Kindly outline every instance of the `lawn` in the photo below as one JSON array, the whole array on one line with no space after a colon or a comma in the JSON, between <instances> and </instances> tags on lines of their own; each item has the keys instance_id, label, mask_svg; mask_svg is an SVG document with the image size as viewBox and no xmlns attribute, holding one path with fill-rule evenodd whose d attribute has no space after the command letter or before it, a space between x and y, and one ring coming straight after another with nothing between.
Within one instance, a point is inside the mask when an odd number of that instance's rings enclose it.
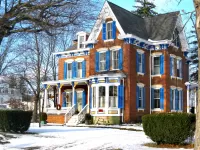
<instances>
[{"instance_id":1,"label":"lawn","mask_svg":"<svg viewBox=\"0 0 200 150\"><path fill-rule=\"evenodd\" d=\"M13 134L14 138L9 138L9 144L0 145L0 150L22 150L20 149L27 150L37 149L46 150L61 150L65 149L74 150L105 150L103 149L113 150L161 150L161 148L150 148L143 145L146 143L151 143L152 141L145 135L143 131L134 131L114 129L102 128L75 127L57 126L43 126L42 128L32 127L28 130L29 134Z\"/></svg>"}]
</instances>

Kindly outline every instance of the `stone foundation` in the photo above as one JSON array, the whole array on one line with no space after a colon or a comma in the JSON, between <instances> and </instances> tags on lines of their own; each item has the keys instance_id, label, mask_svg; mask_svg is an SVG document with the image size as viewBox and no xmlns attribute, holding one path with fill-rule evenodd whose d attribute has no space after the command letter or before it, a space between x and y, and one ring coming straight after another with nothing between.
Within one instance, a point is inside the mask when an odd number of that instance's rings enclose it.
<instances>
[{"instance_id":1,"label":"stone foundation","mask_svg":"<svg viewBox=\"0 0 200 150\"><path fill-rule=\"evenodd\" d=\"M121 124L121 116L94 116L92 117L93 123L94 124Z\"/></svg>"}]
</instances>

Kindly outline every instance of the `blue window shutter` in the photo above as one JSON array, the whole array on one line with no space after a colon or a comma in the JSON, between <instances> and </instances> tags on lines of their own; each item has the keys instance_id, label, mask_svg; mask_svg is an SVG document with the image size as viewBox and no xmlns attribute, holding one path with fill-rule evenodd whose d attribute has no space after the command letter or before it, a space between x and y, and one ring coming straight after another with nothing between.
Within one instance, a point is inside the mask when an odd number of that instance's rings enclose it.
<instances>
[{"instance_id":1,"label":"blue window shutter","mask_svg":"<svg viewBox=\"0 0 200 150\"><path fill-rule=\"evenodd\" d=\"M136 72L139 72L139 62L138 64L139 60L139 55L137 51L136 53Z\"/></svg>"},{"instance_id":2,"label":"blue window shutter","mask_svg":"<svg viewBox=\"0 0 200 150\"><path fill-rule=\"evenodd\" d=\"M118 108L124 108L124 86L123 85L119 85L118 88Z\"/></svg>"},{"instance_id":3,"label":"blue window shutter","mask_svg":"<svg viewBox=\"0 0 200 150\"><path fill-rule=\"evenodd\" d=\"M77 109L77 93L78 92L74 91L74 106L75 104Z\"/></svg>"},{"instance_id":4,"label":"blue window shutter","mask_svg":"<svg viewBox=\"0 0 200 150\"><path fill-rule=\"evenodd\" d=\"M108 51L110 50L106 51L106 70L110 70L110 51Z\"/></svg>"},{"instance_id":5,"label":"blue window shutter","mask_svg":"<svg viewBox=\"0 0 200 150\"><path fill-rule=\"evenodd\" d=\"M113 21L112 24L112 39L116 39L116 21Z\"/></svg>"},{"instance_id":6,"label":"blue window shutter","mask_svg":"<svg viewBox=\"0 0 200 150\"><path fill-rule=\"evenodd\" d=\"M154 90L155 89L151 88L151 109L154 109Z\"/></svg>"},{"instance_id":7,"label":"blue window shutter","mask_svg":"<svg viewBox=\"0 0 200 150\"><path fill-rule=\"evenodd\" d=\"M82 63L82 77L85 78L86 76L86 63L85 59Z\"/></svg>"},{"instance_id":8,"label":"blue window shutter","mask_svg":"<svg viewBox=\"0 0 200 150\"><path fill-rule=\"evenodd\" d=\"M164 88L160 88L160 109L164 110Z\"/></svg>"},{"instance_id":9,"label":"blue window shutter","mask_svg":"<svg viewBox=\"0 0 200 150\"><path fill-rule=\"evenodd\" d=\"M145 73L145 54L142 54L142 73Z\"/></svg>"},{"instance_id":10,"label":"blue window shutter","mask_svg":"<svg viewBox=\"0 0 200 150\"><path fill-rule=\"evenodd\" d=\"M90 105L90 110L92 107L92 88L90 86L90 99L89 97L90 103L89 102Z\"/></svg>"},{"instance_id":11,"label":"blue window shutter","mask_svg":"<svg viewBox=\"0 0 200 150\"><path fill-rule=\"evenodd\" d=\"M67 93L63 92L62 97L62 107L66 107L66 94Z\"/></svg>"},{"instance_id":12,"label":"blue window shutter","mask_svg":"<svg viewBox=\"0 0 200 150\"><path fill-rule=\"evenodd\" d=\"M172 98L173 94L172 96L173 92L172 94L172 89L170 89L170 108L172 111L173 107L173 98L172 100L173 96Z\"/></svg>"},{"instance_id":13,"label":"blue window shutter","mask_svg":"<svg viewBox=\"0 0 200 150\"><path fill-rule=\"evenodd\" d=\"M172 63L173 59L174 58L170 57L170 76L172 76L172 71L173 67L172 69Z\"/></svg>"},{"instance_id":14,"label":"blue window shutter","mask_svg":"<svg viewBox=\"0 0 200 150\"><path fill-rule=\"evenodd\" d=\"M67 63L64 63L64 80L68 79L67 78Z\"/></svg>"},{"instance_id":15,"label":"blue window shutter","mask_svg":"<svg viewBox=\"0 0 200 150\"><path fill-rule=\"evenodd\" d=\"M123 49L119 49L119 69L122 70L123 68Z\"/></svg>"},{"instance_id":16,"label":"blue window shutter","mask_svg":"<svg viewBox=\"0 0 200 150\"><path fill-rule=\"evenodd\" d=\"M164 55L160 55L160 73L161 75L164 74Z\"/></svg>"},{"instance_id":17,"label":"blue window shutter","mask_svg":"<svg viewBox=\"0 0 200 150\"><path fill-rule=\"evenodd\" d=\"M96 52L96 61L95 59L96 67L96 72L99 72L99 52Z\"/></svg>"},{"instance_id":18,"label":"blue window shutter","mask_svg":"<svg viewBox=\"0 0 200 150\"><path fill-rule=\"evenodd\" d=\"M136 86L136 107L138 110L139 106L139 88L140 87Z\"/></svg>"},{"instance_id":19,"label":"blue window shutter","mask_svg":"<svg viewBox=\"0 0 200 150\"><path fill-rule=\"evenodd\" d=\"M178 110L179 98L178 92L179 93L177 89L176 88L175 95L175 109Z\"/></svg>"},{"instance_id":20,"label":"blue window shutter","mask_svg":"<svg viewBox=\"0 0 200 150\"><path fill-rule=\"evenodd\" d=\"M75 60L72 64L72 68L73 66L72 71L72 77L75 78L76 78L77 70L77 62Z\"/></svg>"},{"instance_id":21,"label":"blue window shutter","mask_svg":"<svg viewBox=\"0 0 200 150\"><path fill-rule=\"evenodd\" d=\"M86 104L86 94L84 90L82 93L82 108L84 108Z\"/></svg>"},{"instance_id":22,"label":"blue window shutter","mask_svg":"<svg viewBox=\"0 0 200 150\"><path fill-rule=\"evenodd\" d=\"M144 86L143 88L143 106L144 110L146 106L146 91Z\"/></svg>"},{"instance_id":23,"label":"blue window shutter","mask_svg":"<svg viewBox=\"0 0 200 150\"><path fill-rule=\"evenodd\" d=\"M103 40L106 40L106 23L103 23L102 26L102 35L103 37L102 36Z\"/></svg>"}]
</instances>

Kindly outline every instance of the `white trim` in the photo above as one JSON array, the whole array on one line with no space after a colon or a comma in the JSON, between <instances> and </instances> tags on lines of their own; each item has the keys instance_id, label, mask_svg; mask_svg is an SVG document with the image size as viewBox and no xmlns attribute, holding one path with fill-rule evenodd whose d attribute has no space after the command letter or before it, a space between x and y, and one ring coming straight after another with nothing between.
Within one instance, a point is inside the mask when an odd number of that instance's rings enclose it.
<instances>
[{"instance_id":1,"label":"white trim","mask_svg":"<svg viewBox=\"0 0 200 150\"><path fill-rule=\"evenodd\" d=\"M175 89L177 88L174 86L170 86L170 88L174 90Z\"/></svg>"},{"instance_id":2,"label":"white trim","mask_svg":"<svg viewBox=\"0 0 200 150\"><path fill-rule=\"evenodd\" d=\"M140 54L144 54L144 51L140 49L137 49L137 52Z\"/></svg>"},{"instance_id":3,"label":"white trim","mask_svg":"<svg viewBox=\"0 0 200 150\"><path fill-rule=\"evenodd\" d=\"M100 48L95 50L98 52L104 52L108 51L108 48Z\"/></svg>"},{"instance_id":4,"label":"white trim","mask_svg":"<svg viewBox=\"0 0 200 150\"><path fill-rule=\"evenodd\" d=\"M85 90L83 88L79 88L74 90L77 92L83 92Z\"/></svg>"},{"instance_id":5,"label":"white trim","mask_svg":"<svg viewBox=\"0 0 200 150\"><path fill-rule=\"evenodd\" d=\"M180 91L183 89L181 87L177 87L177 90Z\"/></svg>"},{"instance_id":6,"label":"white trim","mask_svg":"<svg viewBox=\"0 0 200 150\"><path fill-rule=\"evenodd\" d=\"M177 61L178 60L182 60L183 59L179 56L176 56Z\"/></svg>"},{"instance_id":7,"label":"white trim","mask_svg":"<svg viewBox=\"0 0 200 150\"><path fill-rule=\"evenodd\" d=\"M152 85L152 88L155 89L159 89L163 87L163 85L159 84L155 84L157 85Z\"/></svg>"},{"instance_id":8,"label":"white trim","mask_svg":"<svg viewBox=\"0 0 200 150\"><path fill-rule=\"evenodd\" d=\"M144 73L138 72L137 71L137 75L141 75L144 76Z\"/></svg>"},{"instance_id":9,"label":"white trim","mask_svg":"<svg viewBox=\"0 0 200 150\"><path fill-rule=\"evenodd\" d=\"M182 77L177 77L178 80L182 80Z\"/></svg>"},{"instance_id":10,"label":"white trim","mask_svg":"<svg viewBox=\"0 0 200 150\"><path fill-rule=\"evenodd\" d=\"M68 93L73 91L71 90L73 89L67 89L63 91L66 92Z\"/></svg>"},{"instance_id":11,"label":"white trim","mask_svg":"<svg viewBox=\"0 0 200 150\"><path fill-rule=\"evenodd\" d=\"M121 46L113 46L109 48L112 52L112 50L117 50L121 49Z\"/></svg>"},{"instance_id":12,"label":"white trim","mask_svg":"<svg viewBox=\"0 0 200 150\"><path fill-rule=\"evenodd\" d=\"M69 59L65 60L66 63L70 63L74 62L74 59Z\"/></svg>"},{"instance_id":13,"label":"white trim","mask_svg":"<svg viewBox=\"0 0 200 150\"><path fill-rule=\"evenodd\" d=\"M153 109L151 110L153 111L163 111L159 108L155 108Z\"/></svg>"},{"instance_id":14,"label":"white trim","mask_svg":"<svg viewBox=\"0 0 200 150\"><path fill-rule=\"evenodd\" d=\"M146 86L142 83L137 83L137 86L142 87Z\"/></svg>"},{"instance_id":15,"label":"white trim","mask_svg":"<svg viewBox=\"0 0 200 150\"><path fill-rule=\"evenodd\" d=\"M153 52L151 55L154 57L158 57L159 56L164 54L160 52Z\"/></svg>"},{"instance_id":16,"label":"white trim","mask_svg":"<svg viewBox=\"0 0 200 150\"><path fill-rule=\"evenodd\" d=\"M105 44L107 42L113 42L115 40L113 39L107 39L109 40L104 40Z\"/></svg>"},{"instance_id":17,"label":"white trim","mask_svg":"<svg viewBox=\"0 0 200 150\"><path fill-rule=\"evenodd\" d=\"M154 77L161 77L163 75L159 74L155 74L157 75L151 75L152 79Z\"/></svg>"},{"instance_id":18,"label":"white trim","mask_svg":"<svg viewBox=\"0 0 200 150\"><path fill-rule=\"evenodd\" d=\"M170 54L170 57L174 58L178 57L176 55L172 54Z\"/></svg>"},{"instance_id":19,"label":"white trim","mask_svg":"<svg viewBox=\"0 0 200 150\"><path fill-rule=\"evenodd\" d=\"M63 52L59 52L53 53L53 55L64 54L69 54L73 52L73 53L77 52L75 53L80 52L89 51L91 49L89 48L83 48L83 49L69 50Z\"/></svg>"},{"instance_id":20,"label":"white trim","mask_svg":"<svg viewBox=\"0 0 200 150\"><path fill-rule=\"evenodd\" d=\"M86 59L82 58L76 58L75 61L80 62L84 61Z\"/></svg>"}]
</instances>

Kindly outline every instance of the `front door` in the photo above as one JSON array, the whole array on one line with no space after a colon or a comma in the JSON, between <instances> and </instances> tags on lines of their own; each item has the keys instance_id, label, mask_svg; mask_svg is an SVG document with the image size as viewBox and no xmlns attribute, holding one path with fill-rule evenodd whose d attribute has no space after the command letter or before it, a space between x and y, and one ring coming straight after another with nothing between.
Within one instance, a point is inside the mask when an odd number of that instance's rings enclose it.
<instances>
[{"instance_id":1,"label":"front door","mask_svg":"<svg viewBox=\"0 0 200 150\"><path fill-rule=\"evenodd\" d=\"M77 92L77 108L79 113L82 109L82 97L83 93L82 95L83 92Z\"/></svg>"}]
</instances>

